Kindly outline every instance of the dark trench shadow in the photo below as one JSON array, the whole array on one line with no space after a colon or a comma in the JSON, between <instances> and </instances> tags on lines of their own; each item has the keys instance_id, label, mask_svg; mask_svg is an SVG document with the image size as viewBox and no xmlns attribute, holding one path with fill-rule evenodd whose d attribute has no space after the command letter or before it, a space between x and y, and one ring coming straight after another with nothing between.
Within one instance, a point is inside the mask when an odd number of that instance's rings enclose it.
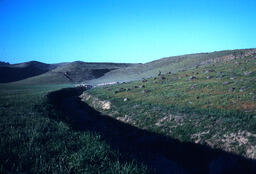
<instances>
[{"instance_id":1,"label":"dark trench shadow","mask_svg":"<svg viewBox=\"0 0 256 174\"><path fill-rule=\"evenodd\" d=\"M84 91L82 88L69 88L56 91L48 94L49 101L58 109L68 116L69 122L74 130L95 132L101 135L102 139L110 145L114 149L126 155L128 160L134 159L154 169L158 173L183 174L252 174L256 174L256 160L247 159L241 156L230 153L217 149L213 149L206 145L201 145L193 143L184 143L170 137L154 133L126 124L108 116L104 115L90 107L86 103L82 102L78 96Z\"/></svg>"}]
</instances>

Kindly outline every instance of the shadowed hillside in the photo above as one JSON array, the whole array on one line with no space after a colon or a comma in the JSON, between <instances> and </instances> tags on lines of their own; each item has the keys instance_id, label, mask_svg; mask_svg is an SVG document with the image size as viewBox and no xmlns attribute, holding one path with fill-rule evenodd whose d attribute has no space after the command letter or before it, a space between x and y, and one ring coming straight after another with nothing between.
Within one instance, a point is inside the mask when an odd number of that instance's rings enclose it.
<instances>
[{"instance_id":1,"label":"shadowed hillside","mask_svg":"<svg viewBox=\"0 0 256 174\"><path fill-rule=\"evenodd\" d=\"M16 64L9 64L5 63L5 64L2 63L0 67L0 83L3 83L12 82L25 79L31 77L39 75L45 73L62 65L64 64L47 64L35 61L31 61L29 62L22 63Z\"/></svg>"},{"instance_id":2,"label":"shadowed hillside","mask_svg":"<svg viewBox=\"0 0 256 174\"><path fill-rule=\"evenodd\" d=\"M239 50L232 50L220 51L209 53L204 53L192 54L170 57L164 58L147 63L125 68L112 71L108 73L102 77L91 81L88 83L95 84L117 81L121 82L128 81L139 80L143 78L147 78L155 76L161 71L163 73L171 72L174 73L180 71L187 70L195 67L199 67L206 64L210 64L216 61L220 61L234 57L240 57L249 54L255 50L253 49L243 49Z\"/></svg>"},{"instance_id":3,"label":"shadowed hillside","mask_svg":"<svg viewBox=\"0 0 256 174\"><path fill-rule=\"evenodd\" d=\"M102 76L106 73L113 70L121 68L125 68L133 65L135 64L109 63L88 63L80 61L76 61L76 62L69 63L63 66L61 66L46 73L30 78L21 81L16 83L27 84L49 84L53 83L57 84L64 83L78 83L85 82L92 79L98 78Z\"/></svg>"},{"instance_id":4,"label":"shadowed hillside","mask_svg":"<svg viewBox=\"0 0 256 174\"><path fill-rule=\"evenodd\" d=\"M11 65L9 64L11 63L7 62L0 61L0 66L6 66Z\"/></svg>"}]
</instances>

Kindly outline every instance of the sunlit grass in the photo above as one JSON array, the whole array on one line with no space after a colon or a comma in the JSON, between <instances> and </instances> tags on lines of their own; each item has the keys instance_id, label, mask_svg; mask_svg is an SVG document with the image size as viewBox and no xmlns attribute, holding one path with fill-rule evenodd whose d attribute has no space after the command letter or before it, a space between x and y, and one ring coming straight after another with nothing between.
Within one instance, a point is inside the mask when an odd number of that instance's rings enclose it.
<instances>
[{"instance_id":1,"label":"sunlit grass","mask_svg":"<svg viewBox=\"0 0 256 174\"><path fill-rule=\"evenodd\" d=\"M92 89L88 93L101 99L109 100L113 105L112 110L108 111L109 113L114 112L119 114L111 114L115 117L121 117L128 114L132 120L140 127L175 137L182 141L193 141L191 137L197 132L211 131L201 138L203 142L209 139L213 139L219 147L217 139L221 140L222 135L243 130L256 134L256 107L255 103L256 99L256 59L252 55L243 59L238 59L225 63L218 63L214 65L206 65L198 68L172 74L161 75L167 78L163 80L159 77L155 80L152 78L147 79L147 82L138 81L104 87L100 87ZM165 117L169 117L169 115L183 115L181 123L173 120L165 121L159 126L158 121ZM114 91L119 91L119 88L132 89L128 91L114 93ZM240 149L237 153L246 153L240 147L236 147ZM192 76L196 76L195 80L188 80ZM245 75L244 72L250 72L250 75ZM124 98L130 99L124 103ZM142 84L146 88L139 88ZM133 87L138 85L138 89ZM149 92L142 92L146 90Z\"/></svg>"}]
</instances>

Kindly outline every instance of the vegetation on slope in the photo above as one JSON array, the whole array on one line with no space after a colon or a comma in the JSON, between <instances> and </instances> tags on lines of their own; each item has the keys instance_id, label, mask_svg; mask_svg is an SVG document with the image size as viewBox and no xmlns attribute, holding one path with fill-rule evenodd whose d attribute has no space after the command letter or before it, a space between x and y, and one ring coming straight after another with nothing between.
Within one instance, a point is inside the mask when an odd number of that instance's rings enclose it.
<instances>
[{"instance_id":1,"label":"vegetation on slope","mask_svg":"<svg viewBox=\"0 0 256 174\"><path fill-rule=\"evenodd\" d=\"M214 148L219 148L252 158L256 159L256 107L255 103L256 99L256 58L255 51L251 53L243 56L229 56L214 60L210 63L193 69L176 73L164 74L149 79L110 86L99 87L89 90L88 94L98 98L101 100L106 100L111 102L111 109L102 111L111 115L117 119L144 129L164 134L178 139L181 141L192 142L209 145ZM93 105L92 100L86 100L89 104Z\"/></svg>"},{"instance_id":2,"label":"vegetation on slope","mask_svg":"<svg viewBox=\"0 0 256 174\"><path fill-rule=\"evenodd\" d=\"M169 59L156 61L159 66L148 68L144 73L156 76L161 71L158 77L145 80L96 88L88 91L87 97L91 95L91 99L86 100L89 104L94 105L93 97L97 97L101 100L110 101L109 110L103 109L102 112L107 113L117 119L111 119L98 113L90 117L98 123L86 123L86 130L80 131L75 129L65 113L55 109L45 96L47 93L71 85L45 85L44 83L56 83L71 82L62 74L71 75L79 82L80 74L75 75L75 71L88 73L79 69L80 62L63 67L58 70L63 78L57 75L46 73L40 76L31 78L14 84L0 84L0 173L149 173L147 169L141 168L141 164L136 161L132 161L130 157L134 157L163 172L173 171L183 173L200 173L225 171L226 164L232 166L232 170L238 173L247 169L247 173L255 173L255 161L248 160L240 157L209 148L205 145L226 150L255 159L256 155L256 115L255 96L256 92L255 81L255 54L249 50L235 51L229 55L207 59L199 66L195 66L198 62L192 64L189 59L181 59L188 61L186 71L177 72L179 68L170 69L179 65L181 69L184 64L177 62L168 66L164 66ZM131 153L129 158L123 156L127 150ZM34 83L38 86L24 85ZM104 65L95 69L104 69ZM70 109L69 116L73 116ZM118 120L128 124L121 124ZM198 67L193 70L189 67ZM79 113L80 109L73 112ZM138 69L140 65L135 65Z\"/></svg>"},{"instance_id":3,"label":"vegetation on slope","mask_svg":"<svg viewBox=\"0 0 256 174\"><path fill-rule=\"evenodd\" d=\"M137 80L142 80L140 79L144 78L154 77L160 70L162 73L166 73L170 71L173 73L184 70L188 70L195 67L200 66L211 63L218 58L222 59L227 57L232 56L240 57L246 55L251 52L255 51L255 49L243 49L241 50L232 50L220 51L209 53L205 53L191 54L164 58L143 64L139 64L135 66L120 69L112 71L97 79L94 79L88 82L93 85L101 83L118 81L119 82L125 82Z\"/></svg>"},{"instance_id":4,"label":"vegetation on slope","mask_svg":"<svg viewBox=\"0 0 256 174\"><path fill-rule=\"evenodd\" d=\"M48 102L45 96L48 92L62 88L70 85L19 86L15 85L6 84L0 86L0 163L0 173L149 173L146 169L137 167L139 166L133 161L121 161L122 157L120 153L111 149L109 145L101 139L100 135L87 131L80 131L74 130L66 123L62 121L64 116L63 114L53 108Z\"/></svg>"}]
</instances>

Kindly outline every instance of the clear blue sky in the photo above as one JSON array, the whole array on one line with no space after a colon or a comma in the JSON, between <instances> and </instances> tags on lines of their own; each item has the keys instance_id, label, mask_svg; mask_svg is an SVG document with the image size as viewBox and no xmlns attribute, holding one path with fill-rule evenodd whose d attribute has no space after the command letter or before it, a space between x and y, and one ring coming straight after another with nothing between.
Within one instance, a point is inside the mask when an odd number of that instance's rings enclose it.
<instances>
[{"instance_id":1,"label":"clear blue sky","mask_svg":"<svg viewBox=\"0 0 256 174\"><path fill-rule=\"evenodd\" d=\"M250 0L166 0L71 0L67 1L63 0L0 0L0 61L7 61L13 63L34 60L50 63L80 60L90 62L148 62L162 57L201 52L206 52L229 49L252 48L256 47L256 0Z\"/></svg>"}]
</instances>

